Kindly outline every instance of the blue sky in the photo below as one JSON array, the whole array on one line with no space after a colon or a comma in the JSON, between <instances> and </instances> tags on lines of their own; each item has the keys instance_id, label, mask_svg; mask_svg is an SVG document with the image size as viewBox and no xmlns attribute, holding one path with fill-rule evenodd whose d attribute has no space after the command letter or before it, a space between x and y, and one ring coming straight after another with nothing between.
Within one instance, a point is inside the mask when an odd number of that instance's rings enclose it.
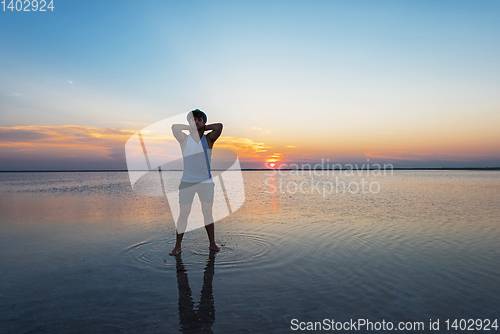
<instances>
[{"instance_id":1,"label":"blue sky","mask_svg":"<svg viewBox=\"0 0 500 334\"><path fill-rule=\"evenodd\" d=\"M496 129L500 121L498 92L500 87L500 1L165 1L54 1L54 12L0 12L0 107L3 127L76 125L86 127L138 129L170 116L196 108L207 110L209 121L224 122L226 135L250 139L269 147L268 155L283 152L285 145L300 147L297 152L288 153L288 160L308 156L361 160L375 152L406 152L423 155L431 153L453 155L479 154L476 159L500 166ZM430 149L444 142L437 152ZM429 160L420 164L437 165ZM422 137L432 142L421 144Z\"/></svg>"}]
</instances>

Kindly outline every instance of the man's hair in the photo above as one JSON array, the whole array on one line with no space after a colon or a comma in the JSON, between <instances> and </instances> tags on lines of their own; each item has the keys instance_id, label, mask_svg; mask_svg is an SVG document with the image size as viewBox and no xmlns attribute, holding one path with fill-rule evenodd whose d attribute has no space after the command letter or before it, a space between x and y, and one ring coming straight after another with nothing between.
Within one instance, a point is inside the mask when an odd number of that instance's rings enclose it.
<instances>
[{"instance_id":1,"label":"man's hair","mask_svg":"<svg viewBox=\"0 0 500 334\"><path fill-rule=\"evenodd\" d=\"M188 116L188 120L190 120L192 117L197 118L199 117L203 119L205 123L207 122L207 118L206 114L202 111L198 109L195 109L190 112Z\"/></svg>"}]
</instances>

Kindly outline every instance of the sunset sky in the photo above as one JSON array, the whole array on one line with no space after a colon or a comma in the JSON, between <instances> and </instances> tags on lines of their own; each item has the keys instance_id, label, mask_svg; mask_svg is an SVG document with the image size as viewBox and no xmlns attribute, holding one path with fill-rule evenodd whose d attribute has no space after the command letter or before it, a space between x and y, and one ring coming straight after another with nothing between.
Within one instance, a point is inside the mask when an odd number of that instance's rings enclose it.
<instances>
[{"instance_id":1,"label":"sunset sky","mask_svg":"<svg viewBox=\"0 0 500 334\"><path fill-rule=\"evenodd\" d=\"M197 108L207 112L209 122L224 123L224 132L217 145L237 151L244 168L264 168L267 161L320 163L323 158L335 163L391 163L398 167L498 167L500 161L500 1L477 0L407 1L119 1L55 1L54 11L34 12L0 11L0 170L126 169L125 142L137 131L166 118Z\"/></svg>"}]
</instances>

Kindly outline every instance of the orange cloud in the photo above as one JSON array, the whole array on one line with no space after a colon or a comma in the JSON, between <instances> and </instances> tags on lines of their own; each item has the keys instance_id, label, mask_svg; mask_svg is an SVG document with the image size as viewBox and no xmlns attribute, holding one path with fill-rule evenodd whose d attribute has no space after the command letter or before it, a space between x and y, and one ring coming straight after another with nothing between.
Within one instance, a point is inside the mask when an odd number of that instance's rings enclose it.
<instances>
[{"instance_id":1,"label":"orange cloud","mask_svg":"<svg viewBox=\"0 0 500 334\"><path fill-rule=\"evenodd\" d=\"M262 160L263 158L262 153L265 153L270 148L263 143L254 141L250 139L230 136L223 136L219 138L216 144L216 147L235 151L241 158L253 159Z\"/></svg>"},{"instance_id":2,"label":"orange cloud","mask_svg":"<svg viewBox=\"0 0 500 334\"><path fill-rule=\"evenodd\" d=\"M19 165L28 165L27 160L31 169L35 169L39 166L45 166L55 161L59 164L63 162L72 162L76 165L92 166L96 164L105 169L106 161L115 163L108 168L122 168L124 159L124 142L136 131L111 128L101 128L71 125L61 126L26 126L0 127L0 153L3 159L1 168L15 168Z\"/></svg>"},{"instance_id":3,"label":"orange cloud","mask_svg":"<svg viewBox=\"0 0 500 334\"><path fill-rule=\"evenodd\" d=\"M0 127L0 154L4 161L0 168L16 168L15 161L29 161L36 166L31 169L36 169L40 162L48 164L52 160L71 162L75 165L79 165L79 162L84 162L88 166L104 166L106 161L114 163L112 168L125 169L125 143L138 130L111 128L102 128L72 125L65 125L61 126L26 126ZM260 142L256 142L251 139L228 136L221 136L217 142L216 148L228 149L236 152L242 161L266 161L266 152L271 148ZM159 145L164 145L175 140L173 136L161 136L146 133L142 136L148 136L148 143Z\"/></svg>"},{"instance_id":4,"label":"orange cloud","mask_svg":"<svg viewBox=\"0 0 500 334\"><path fill-rule=\"evenodd\" d=\"M270 156L267 160L269 162L283 161L284 159L282 158L284 158L283 154L279 153L274 153L274 154Z\"/></svg>"},{"instance_id":5,"label":"orange cloud","mask_svg":"<svg viewBox=\"0 0 500 334\"><path fill-rule=\"evenodd\" d=\"M122 143L136 131L110 128L101 128L71 125L64 125L62 126L26 126L0 127L0 146L7 147L30 147L34 148L41 147L56 147L76 149L95 150L107 150L114 146L118 143Z\"/></svg>"},{"instance_id":6,"label":"orange cloud","mask_svg":"<svg viewBox=\"0 0 500 334\"><path fill-rule=\"evenodd\" d=\"M367 152L365 156L374 158L378 158L395 160L418 161L440 160L447 161L474 161L480 159L484 159L491 158L491 155L483 154L454 153L424 152L396 151L378 151L374 152Z\"/></svg>"},{"instance_id":7,"label":"orange cloud","mask_svg":"<svg viewBox=\"0 0 500 334\"><path fill-rule=\"evenodd\" d=\"M125 144L130 137L136 133L136 129L103 128L72 125L60 126L24 126L0 127L0 169L5 170L28 169L26 170L47 169L126 169L125 152ZM221 136L218 141L215 148L228 149L237 153L241 161L256 164L272 161L316 161L322 158L330 158L330 160L353 160L362 157L386 159L396 161L461 161L468 162L497 159L498 155L491 152L483 145L480 150L462 146L459 151L456 145L448 150L442 146L433 148L424 146L416 147L392 146L388 144L369 148L359 146L359 143L351 142L351 146L338 143L321 141L314 145L307 145L302 141L300 148L287 142L282 143L274 141L269 143L259 142L252 139L230 136ZM148 142L162 147L175 140L169 135L158 136L153 133L143 133L143 136L148 136Z\"/></svg>"}]
</instances>

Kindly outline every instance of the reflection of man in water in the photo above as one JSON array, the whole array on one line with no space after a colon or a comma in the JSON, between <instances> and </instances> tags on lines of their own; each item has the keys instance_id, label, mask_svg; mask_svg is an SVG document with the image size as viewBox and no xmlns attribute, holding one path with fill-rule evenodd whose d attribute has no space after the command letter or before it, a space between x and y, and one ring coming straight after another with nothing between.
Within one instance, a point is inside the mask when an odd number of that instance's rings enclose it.
<instances>
[{"instance_id":1,"label":"reflection of man in water","mask_svg":"<svg viewBox=\"0 0 500 334\"><path fill-rule=\"evenodd\" d=\"M205 113L198 109L194 109L188 115L189 125L181 124L176 124L172 125L172 130L174 135L181 147L184 166L184 170L179 188L179 196L180 212L177 224L177 228L176 243L174 248L168 255L178 255L181 251L181 244L183 236L187 226L187 222L190 212L195 193L198 193L202 208L202 212L204 217L204 222L210 243L209 250L218 251L221 249L215 244L214 225L212 211L214 196L214 183L211 174L210 166L211 156L211 150L215 142L221 134L223 126L221 123L206 125L207 117ZM189 131L189 135L182 132L184 130ZM210 131L205 136L204 131Z\"/></svg>"},{"instance_id":2,"label":"reflection of man in water","mask_svg":"<svg viewBox=\"0 0 500 334\"><path fill-rule=\"evenodd\" d=\"M212 284L214 273L215 251L211 251L206 265L203 280L203 287L201 293L201 297L197 310L193 300L191 290L189 286L188 277L180 255L176 257L177 278L179 294L179 314L181 331L185 333L213 333L211 328L215 320L215 311L213 294L212 289Z\"/></svg>"}]
</instances>

